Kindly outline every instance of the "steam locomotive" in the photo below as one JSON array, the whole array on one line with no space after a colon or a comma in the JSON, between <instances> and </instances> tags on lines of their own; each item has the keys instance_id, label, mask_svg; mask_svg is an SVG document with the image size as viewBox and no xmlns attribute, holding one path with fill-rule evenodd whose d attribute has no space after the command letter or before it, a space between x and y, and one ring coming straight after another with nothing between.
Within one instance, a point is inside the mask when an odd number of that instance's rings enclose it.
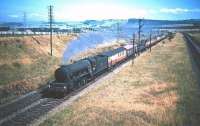
<instances>
[{"instance_id":1,"label":"steam locomotive","mask_svg":"<svg viewBox=\"0 0 200 126\"><path fill-rule=\"evenodd\" d=\"M57 93L65 95L70 92L79 88L83 86L94 79L95 78L105 72L111 70L118 65L128 59L132 57L133 57L133 55L143 51L151 46L155 45L158 42L167 37L163 36L158 39L150 43L151 42L143 42L139 45L125 45L120 47L116 49L101 53L95 56L85 58L68 65L64 65L59 68L55 71L55 80L51 82L48 83L48 87L42 92L53 94Z\"/></svg>"}]
</instances>

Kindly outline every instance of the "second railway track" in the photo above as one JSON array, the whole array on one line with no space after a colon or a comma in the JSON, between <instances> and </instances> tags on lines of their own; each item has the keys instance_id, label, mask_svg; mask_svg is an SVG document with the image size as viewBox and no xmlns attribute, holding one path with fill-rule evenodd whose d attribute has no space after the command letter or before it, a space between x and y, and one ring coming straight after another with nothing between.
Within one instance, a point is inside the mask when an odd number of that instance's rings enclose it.
<instances>
[{"instance_id":1,"label":"second railway track","mask_svg":"<svg viewBox=\"0 0 200 126\"><path fill-rule=\"evenodd\" d=\"M93 81L90 82L84 86L70 93L66 96L63 98L56 99L54 98L43 98L39 92L37 92L24 98L7 106L0 108L1 113L0 124L0 125L5 126L25 126L30 124L41 117L42 116L46 114L54 108L66 101L72 96L74 96L82 90L86 88L90 85L99 80L103 77L110 73L108 71L97 78Z\"/></svg>"}]
</instances>

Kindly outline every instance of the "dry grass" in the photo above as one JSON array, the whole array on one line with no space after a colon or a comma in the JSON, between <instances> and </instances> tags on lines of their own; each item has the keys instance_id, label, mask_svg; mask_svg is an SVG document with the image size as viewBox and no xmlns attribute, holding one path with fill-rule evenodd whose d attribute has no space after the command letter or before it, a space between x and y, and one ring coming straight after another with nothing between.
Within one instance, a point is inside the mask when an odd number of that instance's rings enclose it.
<instances>
[{"instance_id":1,"label":"dry grass","mask_svg":"<svg viewBox=\"0 0 200 126\"><path fill-rule=\"evenodd\" d=\"M193 33L189 33L192 37L193 40L199 44L200 44L200 32L195 32Z\"/></svg>"},{"instance_id":2,"label":"dry grass","mask_svg":"<svg viewBox=\"0 0 200 126\"><path fill-rule=\"evenodd\" d=\"M63 111L58 113L53 117L45 121L41 126L67 126L65 125L74 126L104 126L102 125L111 126L119 126L123 125L130 126L182 126L191 125L198 126L200 123L200 116L199 118L200 109L199 104L200 102L199 95L200 97L198 84L195 77L187 50L187 48L180 34L177 34L175 38L169 43L166 39L164 44L161 43L154 47L151 53L147 52L136 59L133 66L130 65L125 68L119 73L115 74L114 77L107 80L83 97L78 100L71 106Z\"/></svg>"},{"instance_id":3,"label":"dry grass","mask_svg":"<svg viewBox=\"0 0 200 126\"><path fill-rule=\"evenodd\" d=\"M31 56L31 58L33 58L42 55L49 55L50 51L50 49L49 36L45 35L41 36L33 36L15 37L4 37L0 38L0 45L5 48L11 46L11 45L15 47L22 48L28 48L28 50L24 50L27 52L25 54L21 55L22 59L24 57L26 58ZM55 35L57 36L53 36L53 53L55 57L62 57L62 53L59 52L63 52L68 41L75 38L75 36L71 35L65 35L61 36ZM36 54L31 54L33 52Z\"/></svg>"},{"instance_id":4,"label":"dry grass","mask_svg":"<svg viewBox=\"0 0 200 126\"><path fill-rule=\"evenodd\" d=\"M61 36L53 36L53 58L49 54L50 49L49 40L49 36L35 36L13 37L0 37L0 104L8 101L14 98L30 91L34 90L44 84L53 77L53 73L60 63L60 61L66 45L71 39L75 38L75 36L69 35L63 35Z\"/></svg>"}]
</instances>

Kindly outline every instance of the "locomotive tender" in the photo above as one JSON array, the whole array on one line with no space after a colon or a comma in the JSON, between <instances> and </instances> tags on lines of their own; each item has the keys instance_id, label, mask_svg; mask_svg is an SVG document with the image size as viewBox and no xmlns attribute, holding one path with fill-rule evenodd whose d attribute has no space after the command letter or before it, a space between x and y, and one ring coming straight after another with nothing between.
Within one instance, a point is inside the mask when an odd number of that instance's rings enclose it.
<instances>
[{"instance_id":1,"label":"locomotive tender","mask_svg":"<svg viewBox=\"0 0 200 126\"><path fill-rule=\"evenodd\" d=\"M122 46L116 49L101 53L95 56L94 56L79 60L72 64L62 66L55 71L55 80L51 82L49 82L48 87L47 89L46 87L45 93L60 93L64 95L74 90L79 88L87 83L87 82L92 80L98 76L106 71L110 70L117 65L121 63L131 57L136 53L143 51L147 48L154 45L160 41L167 37L168 36L163 36L159 38L161 39L157 39L151 43L147 42L143 43L145 44L135 45L134 48L134 52L133 49L133 45L129 44L129 45Z\"/></svg>"}]
</instances>

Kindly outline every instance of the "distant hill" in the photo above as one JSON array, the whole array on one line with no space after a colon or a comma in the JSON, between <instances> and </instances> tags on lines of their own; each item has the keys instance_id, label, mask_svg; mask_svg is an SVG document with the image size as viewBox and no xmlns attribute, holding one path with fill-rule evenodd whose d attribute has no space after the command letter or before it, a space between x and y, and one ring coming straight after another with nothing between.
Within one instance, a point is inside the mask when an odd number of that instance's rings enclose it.
<instances>
[{"instance_id":1,"label":"distant hill","mask_svg":"<svg viewBox=\"0 0 200 126\"><path fill-rule=\"evenodd\" d=\"M144 19L144 24L147 25L168 25L183 24L200 24L200 19L196 19L182 20L173 20L175 21L167 20L158 20ZM128 24L134 24L138 22L138 19L128 19Z\"/></svg>"},{"instance_id":2,"label":"distant hill","mask_svg":"<svg viewBox=\"0 0 200 126\"><path fill-rule=\"evenodd\" d=\"M14 27L19 26L17 27L22 26L23 26L23 23L19 22L6 22L4 23L0 23L0 26L7 26L11 27L16 26Z\"/></svg>"},{"instance_id":3,"label":"distant hill","mask_svg":"<svg viewBox=\"0 0 200 126\"><path fill-rule=\"evenodd\" d=\"M94 28L97 27L97 28L104 27L110 27L117 24L118 23L120 23L128 25L134 25L138 23L138 19L132 18L128 19L114 19L96 20L90 20L80 21L72 22L74 21L66 22L54 22L55 27L59 27L64 28L67 26L73 27L74 26L81 26L79 27L89 26ZM149 25L153 26L166 25L186 24L191 24L200 25L200 19L196 19L180 20L160 20L144 19L144 24L148 26ZM32 27L49 27L48 22L43 21L39 22L40 21L36 22L27 22L27 26ZM2 22L0 25L1 27L5 26L12 27L23 27L23 23L21 22Z\"/></svg>"}]
</instances>

